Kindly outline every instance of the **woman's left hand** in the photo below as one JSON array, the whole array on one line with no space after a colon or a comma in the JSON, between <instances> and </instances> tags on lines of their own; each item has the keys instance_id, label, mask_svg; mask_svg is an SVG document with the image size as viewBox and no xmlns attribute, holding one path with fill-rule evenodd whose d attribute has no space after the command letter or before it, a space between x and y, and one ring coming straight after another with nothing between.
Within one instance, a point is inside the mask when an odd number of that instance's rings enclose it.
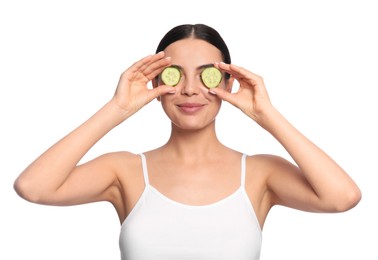
<instances>
[{"instance_id":1,"label":"woman's left hand","mask_svg":"<svg viewBox=\"0 0 378 260\"><path fill-rule=\"evenodd\" d=\"M239 90L235 93L231 93L231 91L223 88L216 88L209 90L211 94L215 94L222 99L230 103L241 110L255 121L260 124L261 118L268 109L272 108L269 96L266 90L264 83L263 78L241 67L237 66L233 64L227 64L220 62L222 63L216 63L215 67L219 68L221 71L229 73L231 76L230 81L231 79L230 85L234 79L238 81L240 85Z\"/></svg>"}]
</instances>

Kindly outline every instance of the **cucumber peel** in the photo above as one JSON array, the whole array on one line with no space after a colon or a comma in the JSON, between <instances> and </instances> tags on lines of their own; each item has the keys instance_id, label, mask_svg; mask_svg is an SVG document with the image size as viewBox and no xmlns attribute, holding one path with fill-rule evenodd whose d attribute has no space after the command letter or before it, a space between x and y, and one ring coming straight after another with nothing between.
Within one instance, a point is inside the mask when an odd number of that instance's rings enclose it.
<instances>
[{"instance_id":1,"label":"cucumber peel","mask_svg":"<svg viewBox=\"0 0 378 260\"><path fill-rule=\"evenodd\" d=\"M222 79L222 74L219 69L218 69L214 67L206 67L201 73L201 79L204 84L207 88L216 88L220 83Z\"/></svg>"},{"instance_id":2,"label":"cucumber peel","mask_svg":"<svg viewBox=\"0 0 378 260\"><path fill-rule=\"evenodd\" d=\"M181 76L180 70L178 68L174 67L166 67L161 74L161 78L164 84L167 85L171 86L175 86L179 83Z\"/></svg>"}]
</instances>

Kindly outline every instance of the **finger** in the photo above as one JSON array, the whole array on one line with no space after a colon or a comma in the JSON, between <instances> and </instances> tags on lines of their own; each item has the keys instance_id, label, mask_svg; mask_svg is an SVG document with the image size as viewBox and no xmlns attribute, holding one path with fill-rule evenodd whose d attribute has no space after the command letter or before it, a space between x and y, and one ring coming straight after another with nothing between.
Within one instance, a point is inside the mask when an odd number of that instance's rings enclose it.
<instances>
[{"instance_id":1,"label":"finger","mask_svg":"<svg viewBox=\"0 0 378 260\"><path fill-rule=\"evenodd\" d=\"M164 52L159 52L159 53L152 55L145 56L145 57L138 61L133 64L132 65L127 71L128 71L131 73L135 73L139 71L144 71L150 64L155 62L158 60L162 59L164 56L165 55Z\"/></svg>"},{"instance_id":2,"label":"finger","mask_svg":"<svg viewBox=\"0 0 378 260\"><path fill-rule=\"evenodd\" d=\"M159 86L150 90L149 93L150 93L149 97L151 101L152 100L160 96L162 96L168 94L174 94L176 92L176 88L171 86L164 85L160 85L162 86Z\"/></svg>"},{"instance_id":3,"label":"finger","mask_svg":"<svg viewBox=\"0 0 378 260\"><path fill-rule=\"evenodd\" d=\"M232 64L227 64L223 62L221 62L217 64L219 68L220 69L230 74L236 78L239 81L243 79L247 80L251 80L257 83L261 81L261 76L258 75L242 67Z\"/></svg>"},{"instance_id":4,"label":"finger","mask_svg":"<svg viewBox=\"0 0 378 260\"><path fill-rule=\"evenodd\" d=\"M146 65L144 64L148 64L152 59L153 58L152 55L149 55L136 62L132 64L132 65L128 70L130 73L134 73L141 70Z\"/></svg>"},{"instance_id":5,"label":"finger","mask_svg":"<svg viewBox=\"0 0 378 260\"><path fill-rule=\"evenodd\" d=\"M210 89L209 92L210 94L215 95L224 100L230 103L235 106L236 106L237 103L235 102L237 101L234 94L233 94L226 90L222 88L212 88L214 89Z\"/></svg>"},{"instance_id":6,"label":"finger","mask_svg":"<svg viewBox=\"0 0 378 260\"><path fill-rule=\"evenodd\" d=\"M144 75L150 80L154 79L157 76L162 72L164 68L165 68L171 64L171 58L169 57L164 57L166 58L157 61L153 63L143 71Z\"/></svg>"},{"instance_id":7,"label":"finger","mask_svg":"<svg viewBox=\"0 0 378 260\"><path fill-rule=\"evenodd\" d=\"M144 63L143 66L141 66L139 70L145 75L146 75L150 73L150 68L158 63L158 64L162 64L167 63L164 58L165 58L165 53L162 51L156 54L152 55L151 54L151 59Z\"/></svg>"}]
</instances>

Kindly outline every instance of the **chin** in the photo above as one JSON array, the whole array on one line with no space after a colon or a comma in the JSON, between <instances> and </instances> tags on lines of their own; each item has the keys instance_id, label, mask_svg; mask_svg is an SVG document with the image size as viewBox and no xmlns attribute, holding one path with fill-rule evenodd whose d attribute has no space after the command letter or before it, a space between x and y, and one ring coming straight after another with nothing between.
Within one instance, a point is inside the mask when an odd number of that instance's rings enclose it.
<instances>
[{"instance_id":1,"label":"chin","mask_svg":"<svg viewBox=\"0 0 378 260\"><path fill-rule=\"evenodd\" d=\"M172 121L172 127L183 131L198 131L207 129L215 127L214 126L215 119L213 121L205 123L203 121L202 123L196 122L187 122L189 121L183 122L176 122Z\"/></svg>"}]
</instances>

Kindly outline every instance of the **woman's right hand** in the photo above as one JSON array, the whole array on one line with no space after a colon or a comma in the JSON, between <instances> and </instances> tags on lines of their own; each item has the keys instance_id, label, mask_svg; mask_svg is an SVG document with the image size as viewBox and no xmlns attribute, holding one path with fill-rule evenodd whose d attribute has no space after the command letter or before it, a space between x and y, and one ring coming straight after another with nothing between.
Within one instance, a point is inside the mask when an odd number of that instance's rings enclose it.
<instances>
[{"instance_id":1,"label":"woman's right hand","mask_svg":"<svg viewBox=\"0 0 378 260\"><path fill-rule=\"evenodd\" d=\"M123 156L109 154L93 160L79 166L78 163L89 150L97 142L112 129L159 95L163 95L174 91L174 88L165 85L157 86L153 89L147 88L147 83L152 80L167 66L171 65L171 59L165 57L165 53L160 53L143 58L134 64L122 74L113 98L92 116L82 124L67 135L41 155L22 172L15 182L15 188L18 194L27 200L42 204L53 205L74 205L91 202L108 200L115 197L113 189L118 182L114 169L116 161ZM119 198L110 202L121 205Z\"/></svg>"},{"instance_id":2,"label":"woman's right hand","mask_svg":"<svg viewBox=\"0 0 378 260\"><path fill-rule=\"evenodd\" d=\"M175 93L175 88L170 86L162 85L152 89L147 87L148 82L154 79L158 75L159 75L164 68L170 65L171 59L165 56L164 52L160 52L154 55L150 55L136 62L130 67L122 73L112 101L121 111L122 115L126 118L137 112L137 111L157 97L169 93Z\"/></svg>"}]
</instances>

